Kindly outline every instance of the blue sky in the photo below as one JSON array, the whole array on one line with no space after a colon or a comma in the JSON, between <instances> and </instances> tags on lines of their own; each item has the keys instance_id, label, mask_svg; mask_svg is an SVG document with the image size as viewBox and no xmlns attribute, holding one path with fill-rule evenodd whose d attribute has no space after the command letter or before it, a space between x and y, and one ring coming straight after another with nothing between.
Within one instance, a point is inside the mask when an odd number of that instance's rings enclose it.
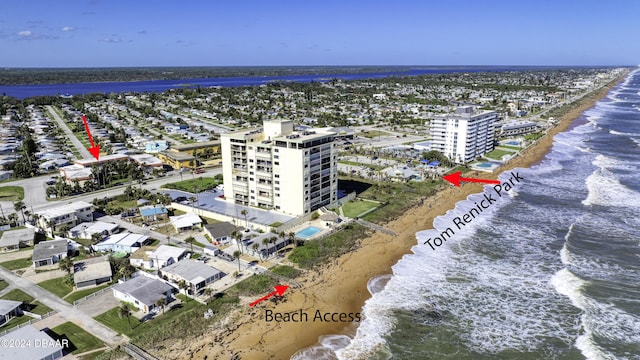
<instances>
[{"instance_id":1,"label":"blue sky","mask_svg":"<svg viewBox=\"0 0 640 360\"><path fill-rule=\"evenodd\" d=\"M533 1L450 0L384 1L304 1L241 1L90 0L81 1L1 0L0 5L0 67L174 66L324 65L611 65L640 63L640 46L636 46L640 33L640 1L547 0Z\"/></svg>"}]
</instances>

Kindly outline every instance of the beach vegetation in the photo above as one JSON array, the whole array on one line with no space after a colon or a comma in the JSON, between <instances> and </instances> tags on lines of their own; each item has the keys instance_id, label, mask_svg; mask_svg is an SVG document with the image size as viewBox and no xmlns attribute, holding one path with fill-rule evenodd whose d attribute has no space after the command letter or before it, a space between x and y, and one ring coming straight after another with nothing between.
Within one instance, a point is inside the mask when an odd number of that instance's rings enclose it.
<instances>
[{"instance_id":1,"label":"beach vegetation","mask_svg":"<svg viewBox=\"0 0 640 360\"><path fill-rule=\"evenodd\" d=\"M285 265L278 265L269 270L276 275L291 279L293 279L297 277L301 274L301 271L291 266Z\"/></svg>"}]
</instances>

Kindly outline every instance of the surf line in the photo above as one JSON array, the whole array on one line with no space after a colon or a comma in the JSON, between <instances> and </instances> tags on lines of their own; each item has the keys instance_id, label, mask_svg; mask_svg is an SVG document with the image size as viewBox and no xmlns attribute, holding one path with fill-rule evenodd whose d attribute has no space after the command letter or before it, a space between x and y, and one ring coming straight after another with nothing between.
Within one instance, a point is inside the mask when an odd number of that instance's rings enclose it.
<instances>
[{"instance_id":1,"label":"surf line","mask_svg":"<svg viewBox=\"0 0 640 360\"><path fill-rule=\"evenodd\" d=\"M436 237L427 239L423 244L428 245L434 250L439 247L450 238L455 235L455 229L460 230L468 224L470 223L485 210L489 208L494 203L498 200L492 196L495 194L498 198L502 197L504 193L510 191L516 184L525 179L521 177L518 172L510 172L511 175L508 181L493 186L493 192L483 194L484 198L480 201L474 203L475 207L470 209L469 212L461 216L454 217L452 220L453 226L448 227L437 236Z\"/></svg>"}]
</instances>

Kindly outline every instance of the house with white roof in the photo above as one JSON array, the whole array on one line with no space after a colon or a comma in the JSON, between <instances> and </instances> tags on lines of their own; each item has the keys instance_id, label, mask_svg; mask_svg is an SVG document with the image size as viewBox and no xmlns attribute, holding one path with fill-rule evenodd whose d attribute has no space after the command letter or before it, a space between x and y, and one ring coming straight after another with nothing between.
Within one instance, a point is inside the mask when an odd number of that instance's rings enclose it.
<instances>
[{"instance_id":1,"label":"house with white roof","mask_svg":"<svg viewBox=\"0 0 640 360\"><path fill-rule=\"evenodd\" d=\"M145 269L156 269L179 262L186 256L187 250L183 248L166 245L161 245L157 248L147 247L143 247L131 254L129 259L132 266L141 267Z\"/></svg>"},{"instance_id":2,"label":"house with white roof","mask_svg":"<svg viewBox=\"0 0 640 360\"><path fill-rule=\"evenodd\" d=\"M20 308L22 301L18 301L10 300L0 299L0 326L4 324L13 318L21 314L22 312Z\"/></svg>"},{"instance_id":3,"label":"house with white roof","mask_svg":"<svg viewBox=\"0 0 640 360\"><path fill-rule=\"evenodd\" d=\"M149 236L126 232L109 235L105 240L92 246L97 251L123 252L132 253L147 243Z\"/></svg>"},{"instance_id":4,"label":"house with white roof","mask_svg":"<svg viewBox=\"0 0 640 360\"><path fill-rule=\"evenodd\" d=\"M176 216L171 216L170 219L171 224L177 232L181 232L191 230L202 227L202 221L199 216L193 213L187 213L182 215Z\"/></svg>"},{"instance_id":5,"label":"house with white roof","mask_svg":"<svg viewBox=\"0 0 640 360\"><path fill-rule=\"evenodd\" d=\"M63 358L63 344L68 344L68 340L64 339L60 340L54 339L45 332L37 329L32 325L27 325L16 330L6 334L0 338L0 344L33 344L30 346L4 346L0 352L0 360L13 360L22 359L45 360L53 360Z\"/></svg>"},{"instance_id":6,"label":"house with white roof","mask_svg":"<svg viewBox=\"0 0 640 360\"><path fill-rule=\"evenodd\" d=\"M59 240L53 240L41 242L35 245L32 256L32 261L35 268L47 265L52 265L67 257L68 251L69 249L67 240L63 239Z\"/></svg>"},{"instance_id":7,"label":"house with white roof","mask_svg":"<svg viewBox=\"0 0 640 360\"><path fill-rule=\"evenodd\" d=\"M118 224L110 223L99 221L88 223L82 223L70 229L68 235L72 238L87 239L91 239L93 235L97 233L101 235L102 238L109 235L117 233L120 229Z\"/></svg>"},{"instance_id":8,"label":"house with white roof","mask_svg":"<svg viewBox=\"0 0 640 360\"><path fill-rule=\"evenodd\" d=\"M185 281L193 292L195 292L209 284L223 277L224 273L213 267L194 260L189 259L187 260L181 261L165 267L160 270L162 276L172 282L177 284L181 281Z\"/></svg>"},{"instance_id":9,"label":"house with white roof","mask_svg":"<svg viewBox=\"0 0 640 360\"><path fill-rule=\"evenodd\" d=\"M26 228L22 229L7 231L3 232L2 236L0 238L0 252L19 250L20 247L25 247L32 246L34 241L35 233L35 228Z\"/></svg>"},{"instance_id":10,"label":"house with white roof","mask_svg":"<svg viewBox=\"0 0 640 360\"><path fill-rule=\"evenodd\" d=\"M38 221L37 225L44 230L48 232L57 231L61 228L66 227L70 228L75 226L82 222L89 222L94 220L93 215L93 205L82 201L78 201L65 204L61 204L55 207L35 212L38 216Z\"/></svg>"}]
</instances>

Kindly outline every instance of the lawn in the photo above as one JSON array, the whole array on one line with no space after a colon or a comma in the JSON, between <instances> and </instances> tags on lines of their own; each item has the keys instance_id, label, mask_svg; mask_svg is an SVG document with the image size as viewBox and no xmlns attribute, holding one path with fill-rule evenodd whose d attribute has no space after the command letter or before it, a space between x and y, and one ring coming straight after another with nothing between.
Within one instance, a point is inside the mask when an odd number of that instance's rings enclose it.
<instances>
[{"instance_id":1,"label":"lawn","mask_svg":"<svg viewBox=\"0 0 640 360\"><path fill-rule=\"evenodd\" d=\"M197 308L199 313L199 317L203 317L201 311L206 310L206 306L203 305L194 300L190 300L187 302L183 301L182 304L176 304L177 306L172 309L173 303L166 306L165 313L150 321L142 323L136 318L132 316L130 318L131 328L126 317L120 318L118 314L119 307L114 308L95 317L96 320L112 329L118 333L127 335L128 337L141 336L155 332L157 327L163 324L174 322L179 322L185 313Z\"/></svg>"},{"instance_id":2,"label":"lawn","mask_svg":"<svg viewBox=\"0 0 640 360\"><path fill-rule=\"evenodd\" d=\"M342 208L344 215L350 218L354 218L367 211L380 205L374 202L363 200L356 200L354 201L350 201L344 204Z\"/></svg>"},{"instance_id":3,"label":"lawn","mask_svg":"<svg viewBox=\"0 0 640 360\"><path fill-rule=\"evenodd\" d=\"M20 201L24 199L24 189L20 186L4 186L0 188L0 201L10 201L14 202L16 201Z\"/></svg>"},{"instance_id":4,"label":"lawn","mask_svg":"<svg viewBox=\"0 0 640 360\"><path fill-rule=\"evenodd\" d=\"M494 150L484 155L486 157L497 160L501 160L503 155L510 155L514 153L515 152L499 149L494 149Z\"/></svg>"},{"instance_id":5,"label":"lawn","mask_svg":"<svg viewBox=\"0 0 640 360\"><path fill-rule=\"evenodd\" d=\"M32 297L28 294L18 289L13 289L1 297L1 299L19 301L23 302L23 309L36 314L43 315L53 310L52 309L41 303L37 301ZM2 327L2 329L10 328L22 323L29 321L30 317L26 315L23 315L13 319L9 322L7 327Z\"/></svg>"},{"instance_id":6,"label":"lawn","mask_svg":"<svg viewBox=\"0 0 640 360\"><path fill-rule=\"evenodd\" d=\"M8 270L15 270L25 268L33 265L33 263L30 256L29 258L17 259L8 261L0 263L0 265Z\"/></svg>"},{"instance_id":7,"label":"lawn","mask_svg":"<svg viewBox=\"0 0 640 360\"><path fill-rule=\"evenodd\" d=\"M161 187L164 188L179 190L188 192L193 193L199 192L211 189L222 183L222 181L211 177L197 177L199 178L185 180L177 182L162 185Z\"/></svg>"},{"instance_id":8,"label":"lawn","mask_svg":"<svg viewBox=\"0 0 640 360\"><path fill-rule=\"evenodd\" d=\"M109 286L111 284L104 284L99 286L87 289L86 289L75 291L67 295L64 299L66 301L72 304L75 301L101 290Z\"/></svg>"},{"instance_id":9,"label":"lawn","mask_svg":"<svg viewBox=\"0 0 640 360\"><path fill-rule=\"evenodd\" d=\"M390 135L389 133L382 131L377 130L373 130L371 131L361 132L356 135L363 136L368 138L372 138L382 136L386 136Z\"/></svg>"},{"instance_id":10,"label":"lawn","mask_svg":"<svg viewBox=\"0 0 640 360\"><path fill-rule=\"evenodd\" d=\"M64 277L61 278L56 278L44 281L37 284L39 286L49 291L62 299L74 289L64 281Z\"/></svg>"},{"instance_id":11,"label":"lawn","mask_svg":"<svg viewBox=\"0 0 640 360\"><path fill-rule=\"evenodd\" d=\"M6 281L2 280L0 280L0 291L1 291L8 287L9 285Z\"/></svg>"},{"instance_id":12,"label":"lawn","mask_svg":"<svg viewBox=\"0 0 640 360\"><path fill-rule=\"evenodd\" d=\"M104 347L104 344L97 338L73 323L69 322L66 322L49 330L49 335L53 335L52 337L57 340L60 339L69 339L69 350L74 354L78 354ZM51 334L52 331L55 334Z\"/></svg>"}]
</instances>

